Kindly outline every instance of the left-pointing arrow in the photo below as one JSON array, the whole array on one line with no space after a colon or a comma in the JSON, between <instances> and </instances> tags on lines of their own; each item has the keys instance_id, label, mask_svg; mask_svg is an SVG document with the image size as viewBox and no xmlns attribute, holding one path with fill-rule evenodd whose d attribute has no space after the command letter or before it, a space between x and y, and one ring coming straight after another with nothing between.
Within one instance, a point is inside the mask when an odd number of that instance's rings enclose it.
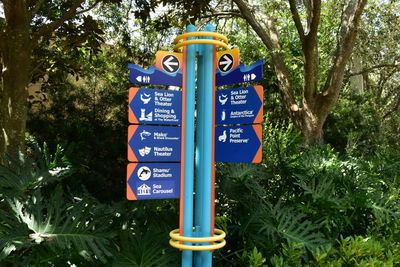
<instances>
[{"instance_id":1,"label":"left-pointing arrow","mask_svg":"<svg viewBox=\"0 0 400 267\"><path fill-rule=\"evenodd\" d=\"M170 73L174 73L174 72L178 71L179 67L179 61L177 57L173 55L168 55L163 58L162 63L164 70Z\"/></svg>"},{"instance_id":2,"label":"left-pointing arrow","mask_svg":"<svg viewBox=\"0 0 400 267\"><path fill-rule=\"evenodd\" d=\"M175 70L170 66L177 66L179 65L178 62L173 61L174 59L171 55L164 63L170 71L171 71Z\"/></svg>"},{"instance_id":3,"label":"left-pointing arrow","mask_svg":"<svg viewBox=\"0 0 400 267\"><path fill-rule=\"evenodd\" d=\"M164 70L168 68L166 66L162 66L162 69L157 67L151 66L147 69L143 69L143 68L134 64L129 64L128 66L130 70L130 81L134 83L149 84L165 85L178 86L182 86L182 71L179 71L178 66L171 66L177 68L177 71L174 73Z\"/></svg>"}]
</instances>

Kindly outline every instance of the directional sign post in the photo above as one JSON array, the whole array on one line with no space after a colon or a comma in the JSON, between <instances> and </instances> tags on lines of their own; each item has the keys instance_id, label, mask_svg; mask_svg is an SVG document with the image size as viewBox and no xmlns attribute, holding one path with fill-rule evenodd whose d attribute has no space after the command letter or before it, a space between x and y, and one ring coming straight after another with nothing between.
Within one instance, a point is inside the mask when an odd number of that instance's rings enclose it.
<instances>
[{"instance_id":1,"label":"directional sign post","mask_svg":"<svg viewBox=\"0 0 400 267\"><path fill-rule=\"evenodd\" d=\"M127 194L127 198L131 200L150 199L158 199L179 198L180 192L180 163L130 163L128 166L127 182L129 186Z\"/></svg>"},{"instance_id":2,"label":"directional sign post","mask_svg":"<svg viewBox=\"0 0 400 267\"><path fill-rule=\"evenodd\" d=\"M218 69L222 72L226 72L232 69L233 64L234 60L232 55L227 53L220 57L220 58L218 62Z\"/></svg>"},{"instance_id":3,"label":"directional sign post","mask_svg":"<svg viewBox=\"0 0 400 267\"><path fill-rule=\"evenodd\" d=\"M234 48L236 49L225 50L217 52L217 58L218 62L217 63L218 71L222 73L225 73L230 71L238 66L240 61L240 52L238 48Z\"/></svg>"},{"instance_id":4,"label":"directional sign post","mask_svg":"<svg viewBox=\"0 0 400 267\"><path fill-rule=\"evenodd\" d=\"M132 162L140 162L144 161L149 162L179 162L181 159L181 129L177 127L149 126L144 126L131 125L128 129L128 160Z\"/></svg>"},{"instance_id":5,"label":"directional sign post","mask_svg":"<svg viewBox=\"0 0 400 267\"><path fill-rule=\"evenodd\" d=\"M141 67L134 64L129 64L128 67L130 70L130 80L132 83L147 84L167 85L174 86L182 86L182 80L183 68L181 63L183 57L182 53L177 53L165 51L158 51L156 54L156 66L150 66L147 70Z\"/></svg>"},{"instance_id":6,"label":"directional sign post","mask_svg":"<svg viewBox=\"0 0 400 267\"><path fill-rule=\"evenodd\" d=\"M250 87L246 87L226 90L220 90L216 92L216 125L227 124L236 124L259 123L263 122L263 110L262 106L263 102L263 86L254 86Z\"/></svg>"},{"instance_id":7,"label":"directional sign post","mask_svg":"<svg viewBox=\"0 0 400 267\"><path fill-rule=\"evenodd\" d=\"M156 52L155 65L145 68L133 64L129 64L131 82L136 84L178 86L181 90L170 90L134 87L129 90L128 116L130 125L128 129L128 141L127 196L128 200L163 199L180 198L180 215L179 228L170 232L170 245L182 251L182 267L212 267L212 252L225 246L225 233L221 230L214 228L215 178L215 162L238 162L259 163L262 159L262 135L263 109L263 87L258 85L241 85L236 88L216 90L216 86L253 82L262 79L263 59L247 67L240 63L240 52L238 48L228 49L228 39L221 34L214 32L214 25L208 25L200 32L192 25L188 25L187 32L175 38L175 52L161 51Z\"/></svg>"},{"instance_id":8,"label":"directional sign post","mask_svg":"<svg viewBox=\"0 0 400 267\"><path fill-rule=\"evenodd\" d=\"M243 125L241 126L236 126L216 127L216 138L215 142L216 144L215 151L216 149L215 160L218 162L236 162L261 163L261 140L262 130L261 125Z\"/></svg>"},{"instance_id":9,"label":"directional sign post","mask_svg":"<svg viewBox=\"0 0 400 267\"><path fill-rule=\"evenodd\" d=\"M235 68L227 72L223 72L219 69L217 70L216 77L216 85L218 86L239 83L248 82L252 82L257 81L262 79L262 73L264 61L260 60L253 64L248 67L246 67L242 64Z\"/></svg>"},{"instance_id":10,"label":"directional sign post","mask_svg":"<svg viewBox=\"0 0 400 267\"><path fill-rule=\"evenodd\" d=\"M180 66L180 63L177 57L173 55L167 55L162 59L162 63L163 69L169 73L174 73L178 71Z\"/></svg>"},{"instance_id":11,"label":"directional sign post","mask_svg":"<svg viewBox=\"0 0 400 267\"><path fill-rule=\"evenodd\" d=\"M181 125L182 109L182 92L180 91L163 90L140 88L130 88L129 95L129 122L133 124L141 123L148 124Z\"/></svg>"}]
</instances>

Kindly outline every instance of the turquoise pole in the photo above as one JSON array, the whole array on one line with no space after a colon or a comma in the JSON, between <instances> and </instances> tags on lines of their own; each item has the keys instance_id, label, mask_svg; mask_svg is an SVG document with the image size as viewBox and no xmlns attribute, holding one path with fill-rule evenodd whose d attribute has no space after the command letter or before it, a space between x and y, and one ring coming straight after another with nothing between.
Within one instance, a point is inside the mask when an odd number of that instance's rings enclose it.
<instances>
[{"instance_id":1,"label":"turquoise pole","mask_svg":"<svg viewBox=\"0 0 400 267\"><path fill-rule=\"evenodd\" d=\"M214 64L213 49L213 45L207 44L202 44L203 48L204 66L204 71L203 75L204 83L204 102L202 103L204 106L204 118L202 122L204 129L203 140L204 160L201 164L204 172L202 177L199 178L202 180L202 206L203 214L200 225L202 236L210 236L212 227L211 227L212 183L212 156L213 148L212 150L213 140L213 116L214 108L212 104L213 102L213 77L214 69L213 71ZM212 251L201 251L201 267L212 267ZM214 26L210 24L206 25L205 30L211 32L215 30Z\"/></svg>"},{"instance_id":2,"label":"turquoise pole","mask_svg":"<svg viewBox=\"0 0 400 267\"><path fill-rule=\"evenodd\" d=\"M195 45L188 45L186 52L186 87L185 98L185 127L184 131L185 135L184 154L184 160L185 164L184 169L184 206L183 213L184 211L183 226L183 235L187 237L192 237L193 229L193 198L194 176L194 130L195 126L194 122L195 106L195 77L196 55L196 49ZM182 250L182 267L192 267L193 263L193 252L189 250ZM188 25L187 32L192 32L196 31L195 25ZM185 244L191 245L191 243L185 242ZM193 37L187 39L195 39Z\"/></svg>"},{"instance_id":3,"label":"turquoise pole","mask_svg":"<svg viewBox=\"0 0 400 267\"><path fill-rule=\"evenodd\" d=\"M203 194L203 184L201 179L204 175L204 170L202 164L204 161L204 142L203 138L204 134L204 123L202 123L204 120L205 99L204 82L204 60L203 45L198 45L198 53L197 86L197 117L196 140L196 181L195 218L196 232L198 236L203 236L201 226L201 220L203 216L203 202L202 198ZM201 259L202 259L200 251L194 251L194 263L196 267L201 266Z\"/></svg>"}]
</instances>

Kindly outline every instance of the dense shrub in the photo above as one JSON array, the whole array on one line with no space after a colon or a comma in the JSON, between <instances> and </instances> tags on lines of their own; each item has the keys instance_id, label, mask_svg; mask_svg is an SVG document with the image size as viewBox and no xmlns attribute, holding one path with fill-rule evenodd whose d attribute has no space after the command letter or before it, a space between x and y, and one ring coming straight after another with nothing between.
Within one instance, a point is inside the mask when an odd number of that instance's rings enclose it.
<instances>
[{"instance_id":1,"label":"dense shrub","mask_svg":"<svg viewBox=\"0 0 400 267\"><path fill-rule=\"evenodd\" d=\"M374 157L364 158L338 154L329 145L310 147L305 147L291 125L275 126L267 124L264 129L265 137L263 165L235 164L220 164L218 176L220 206L219 213L221 227L226 228L229 234L228 245L222 253L230 256L221 259L221 266L257 266L251 262L266 262L275 266L367 266L382 261L389 265L398 264L400 259L397 253L399 246L400 211L399 182L400 173L399 162L399 153L395 151L377 151Z\"/></svg>"}]
</instances>

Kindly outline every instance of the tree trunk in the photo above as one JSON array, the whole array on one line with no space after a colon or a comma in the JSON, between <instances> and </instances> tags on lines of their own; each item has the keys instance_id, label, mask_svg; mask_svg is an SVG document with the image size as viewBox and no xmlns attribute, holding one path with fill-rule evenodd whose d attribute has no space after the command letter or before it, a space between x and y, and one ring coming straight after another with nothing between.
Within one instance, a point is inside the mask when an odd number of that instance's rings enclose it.
<instances>
[{"instance_id":1,"label":"tree trunk","mask_svg":"<svg viewBox=\"0 0 400 267\"><path fill-rule=\"evenodd\" d=\"M362 74L358 74L360 75L355 75L350 77L350 87L353 93L357 95L359 95L363 93L364 89L364 79ZM360 57L356 56L354 56L352 61L351 68L351 72L356 73L362 72L362 60Z\"/></svg>"},{"instance_id":2,"label":"tree trunk","mask_svg":"<svg viewBox=\"0 0 400 267\"><path fill-rule=\"evenodd\" d=\"M244 0L234 0L240 11L242 16L249 24L261 39L271 53L273 63L281 92L283 96L283 103L291 118L294 123L302 132L306 139L307 145L314 142L321 143L322 141L323 133L322 129L328 115L333 109L341 91L345 67L351 55L355 42L360 19L361 15L368 0L349 0L342 17L336 50L330 70L327 79L323 88L318 88L319 63L318 48L318 29L321 13L322 0L311 0L303 1L306 10L307 24L306 32L303 26L302 20L297 7L299 1L289 0L289 4L293 20L300 39L304 58L304 74L303 99L301 109L296 103L295 92L288 69L284 60L283 54L280 43L278 32L273 22L275 18L267 18L263 15L264 27L259 23L260 19L255 16L250 4Z\"/></svg>"},{"instance_id":3,"label":"tree trunk","mask_svg":"<svg viewBox=\"0 0 400 267\"><path fill-rule=\"evenodd\" d=\"M317 143L318 144L323 144L323 126L330 111L328 111L328 106L320 106L317 99L322 95L318 95L307 100L303 97L303 107L300 112L301 118L301 130L306 140L307 144Z\"/></svg>"},{"instance_id":4,"label":"tree trunk","mask_svg":"<svg viewBox=\"0 0 400 267\"><path fill-rule=\"evenodd\" d=\"M27 88L30 81L30 70L31 64L30 60L31 50L31 45L29 23L29 15L22 0L8 2L8 6L5 6L5 10L7 25L3 35L1 47L1 57L3 68L1 75L0 118L1 116L0 135L0 161L4 161L4 157L6 153L15 155L24 143L27 114L27 103L28 93Z\"/></svg>"},{"instance_id":5,"label":"tree trunk","mask_svg":"<svg viewBox=\"0 0 400 267\"><path fill-rule=\"evenodd\" d=\"M0 71L0 150L0 163L5 161L5 153L14 154L23 148L26 125L28 105L27 101L28 95L27 88L31 80L32 75L33 51L38 44L49 39L53 32L58 28L66 21L76 16L77 11L86 0L78 0L70 1L70 7L62 13L59 18L44 24L39 27L31 27L32 19L36 16L46 21L45 17L40 14L41 9L46 1L42 0L37 1L15 0L0 0L3 5L5 18L5 28L0 33L0 57L2 69ZM84 11L86 12L98 5L102 1L93 1L94 3Z\"/></svg>"}]
</instances>

